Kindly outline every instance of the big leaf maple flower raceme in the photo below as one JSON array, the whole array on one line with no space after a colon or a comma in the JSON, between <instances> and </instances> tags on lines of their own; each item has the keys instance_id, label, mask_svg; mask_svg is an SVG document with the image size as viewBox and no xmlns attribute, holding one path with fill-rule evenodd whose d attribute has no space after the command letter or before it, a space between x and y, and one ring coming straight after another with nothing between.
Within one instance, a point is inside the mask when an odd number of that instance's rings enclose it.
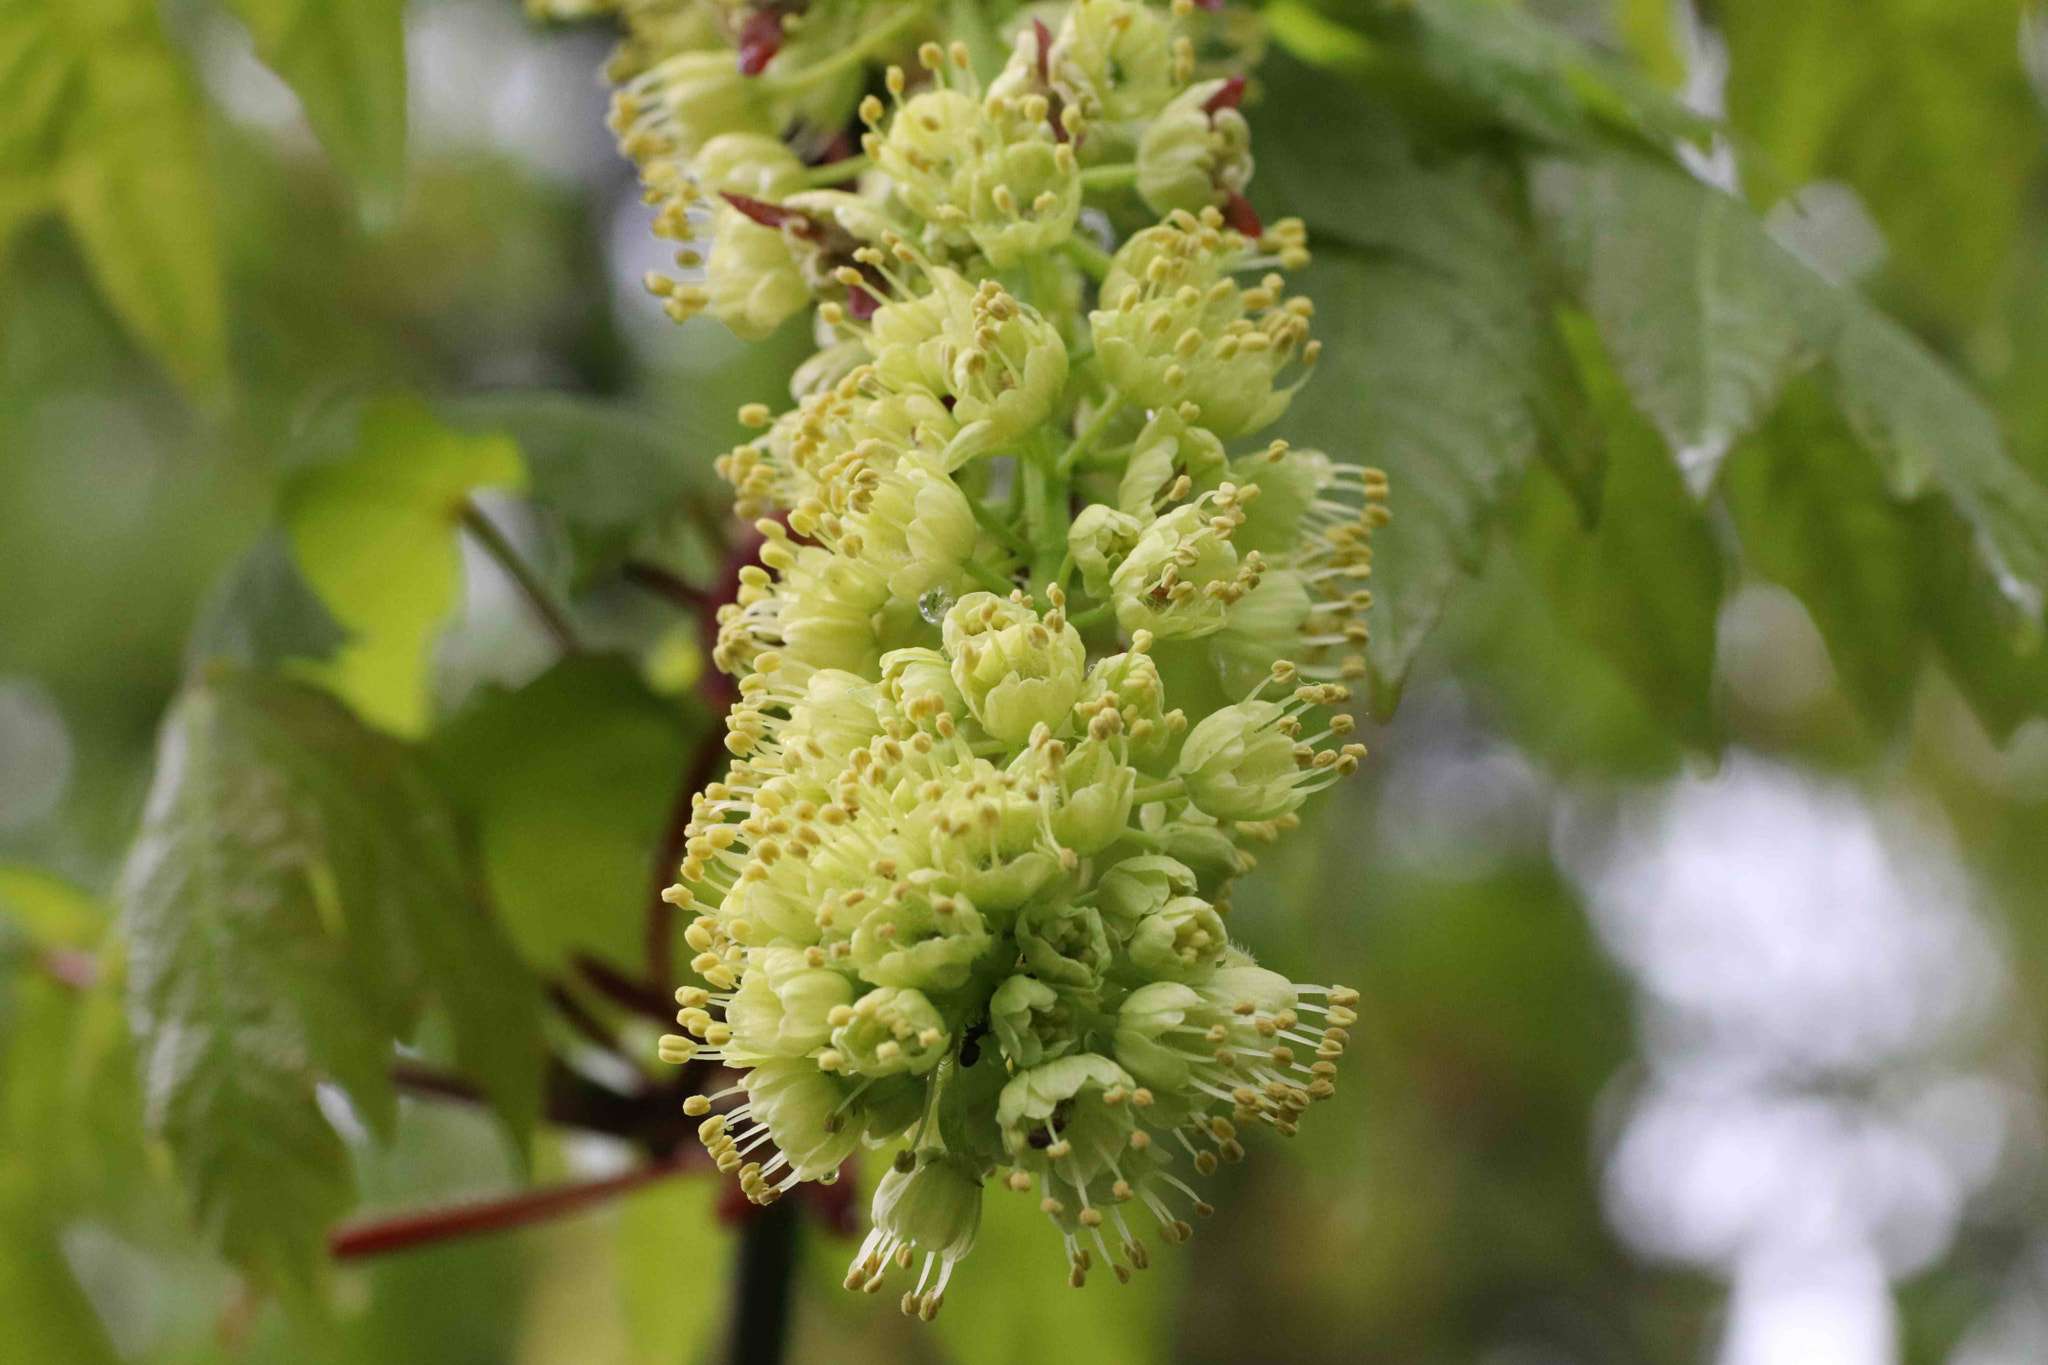
<instances>
[{"instance_id":1,"label":"big leaf maple flower raceme","mask_svg":"<svg viewBox=\"0 0 2048 1365\"><path fill-rule=\"evenodd\" d=\"M1100 1263L1122 1278L1148 1265L1147 1234L1178 1242L1209 1207L1189 1181L1243 1155L1242 1134L1264 1126L1286 1137L1332 1088L1358 996L1263 970L1229 935L1231 887L1313 794L1358 766L1346 681L1362 673L1372 533L1386 518L1381 474L1256 435L1279 418L1318 360L1310 300L1285 295L1285 274L1309 256L1299 222L1262 225L1242 194L1253 172L1253 124L1242 110L1255 20L1176 4L1091 0L1015 11L988 70L945 35L947 6L874 0L613 0L631 32L613 63L621 148L640 165L657 232L676 241L678 271L647 282L678 321L703 311L757 337L807 311L820 350L796 375L789 410L742 409L756 435L718 462L764 542L720 619L715 662L740 680L727 725L730 770L696 797L672 902L696 912L684 935L696 957L664 1059L719 1061L736 1079L686 1103L712 1156L760 1203L837 1170L860 1147L895 1149L846 1283L874 1291L894 1268L914 1269L903 1307L929 1318L975 1239L988 1183L1033 1195L1058 1234L1075 1285ZM588 10L597 0L540 0L540 8Z\"/></svg>"}]
</instances>

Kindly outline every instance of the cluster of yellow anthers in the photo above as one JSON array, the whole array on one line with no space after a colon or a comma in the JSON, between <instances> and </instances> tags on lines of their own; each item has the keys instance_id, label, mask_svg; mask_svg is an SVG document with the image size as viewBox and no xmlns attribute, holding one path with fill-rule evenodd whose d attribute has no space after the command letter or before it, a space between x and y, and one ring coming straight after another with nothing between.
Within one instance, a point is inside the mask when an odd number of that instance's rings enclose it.
<instances>
[{"instance_id":1,"label":"cluster of yellow anthers","mask_svg":"<svg viewBox=\"0 0 2048 1365\"><path fill-rule=\"evenodd\" d=\"M795 377L791 410L743 409L757 435L718 464L765 540L721 618L716 663L741 679L728 725L731 770L697 797L673 903L690 908L695 973L663 1057L720 1061L737 1081L687 1104L717 1162L764 1203L806 1179L830 1180L860 1147L895 1148L847 1284L868 1289L922 1259L904 1309L930 1316L975 1236L987 1181L1038 1194L1078 1285L1098 1259L1121 1278L1148 1265L1141 1224L1176 1242L1208 1207L1176 1171L1238 1159L1248 1126L1291 1135L1308 1107L1331 1093L1358 997L1346 988L1301 985L1255 965L1226 929L1232 886L1312 795L1358 765L1345 681L1362 673L1372 531L1386 519L1383 476L1277 440L1233 450L1280 417L1318 359L1308 299L1285 296L1281 273L1309 259L1299 222L1263 226L1243 194L1253 173L1249 126L1240 110L1257 30L1242 14L1124 0L985 9L987 44L939 46L949 8L877 0L619 0L632 35L616 60L615 126L684 273L648 281L678 320L705 311L754 336L807 312L820 348Z\"/></svg>"}]
</instances>

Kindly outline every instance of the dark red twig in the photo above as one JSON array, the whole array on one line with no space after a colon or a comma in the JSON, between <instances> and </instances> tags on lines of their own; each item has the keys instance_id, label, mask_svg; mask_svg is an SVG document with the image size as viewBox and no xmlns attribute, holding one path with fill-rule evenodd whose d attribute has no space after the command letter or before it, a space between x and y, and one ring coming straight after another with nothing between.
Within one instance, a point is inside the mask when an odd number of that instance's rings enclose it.
<instances>
[{"instance_id":1,"label":"dark red twig","mask_svg":"<svg viewBox=\"0 0 2048 1365\"><path fill-rule=\"evenodd\" d=\"M343 1227L330 1236L330 1253L338 1260L403 1250L459 1237L513 1229L571 1213L601 1201L681 1173L689 1163L678 1155L608 1179L550 1186L499 1199L483 1201Z\"/></svg>"},{"instance_id":2,"label":"dark red twig","mask_svg":"<svg viewBox=\"0 0 2048 1365\"><path fill-rule=\"evenodd\" d=\"M605 961L589 954L577 954L574 960L575 969L587 984L620 1007L666 1025L672 1025L676 1011L672 996L657 988L632 979Z\"/></svg>"}]
</instances>

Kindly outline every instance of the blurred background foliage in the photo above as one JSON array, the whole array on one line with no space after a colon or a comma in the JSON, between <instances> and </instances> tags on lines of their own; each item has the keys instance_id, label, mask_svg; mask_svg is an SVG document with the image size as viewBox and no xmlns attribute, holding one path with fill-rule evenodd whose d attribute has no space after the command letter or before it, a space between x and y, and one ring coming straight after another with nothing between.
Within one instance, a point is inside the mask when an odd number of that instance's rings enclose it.
<instances>
[{"instance_id":1,"label":"blurred background foliage","mask_svg":"<svg viewBox=\"0 0 2048 1365\"><path fill-rule=\"evenodd\" d=\"M933 1329L841 1291L846 1201L806 1204L796 1233L793 1361L1041 1362L2023 1362L2048 1357L2048 973L2048 496L2048 18L2015 0L1274 0L1254 122L1260 208L1309 220L1324 367L1289 419L1292 436L1393 474L1372 654L1373 759L1239 902L1233 931L1281 970L1362 988L1360 1040L1333 1113L1227 1173L1212 1226L1133 1286L1072 1293L1032 1210L992 1195L980 1249ZM0 1356L31 1362L669 1363L718 1357L746 1234L705 1172L674 1174L645 983L668 974L646 922L672 812L697 784L722 694L703 664L701 622L739 545L708 471L742 401L776 401L806 338L743 346L708 321L671 327L636 283L659 255L634 183L602 131L603 28L535 26L504 0L0 0ZM623 1178L622 1192L522 1226L331 1260L326 1240L431 1209Z\"/></svg>"}]
</instances>

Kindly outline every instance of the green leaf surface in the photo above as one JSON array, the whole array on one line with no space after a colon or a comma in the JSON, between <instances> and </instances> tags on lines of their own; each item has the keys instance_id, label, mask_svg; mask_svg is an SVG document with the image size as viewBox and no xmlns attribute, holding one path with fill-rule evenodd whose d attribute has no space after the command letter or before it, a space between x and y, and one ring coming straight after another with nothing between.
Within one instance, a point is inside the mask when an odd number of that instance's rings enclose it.
<instances>
[{"instance_id":1,"label":"green leaf surface","mask_svg":"<svg viewBox=\"0 0 2048 1365\"><path fill-rule=\"evenodd\" d=\"M1711 486L1730 446L1767 414L1787 379L1820 358L1837 322L1836 295L1774 240L1741 203L1681 173L1643 160L1616 156L1593 162L1545 161L1533 174L1535 197L1551 248L1579 283L1584 303L1637 406L1655 423L1697 494Z\"/></svg>"},{"instance_id":2,"label":"green leaf surface","mask_svg":"<svg viewBox=\"0 0 2048 1365\"><path fill-rule=\"evenodd\" d=\"M654 877L653 856L708 718L650 693L628 660L588 655L566 660L520 690L486 689L435 736L433 752L437 771L475 827L491 896L522 956L539 969L557 968L578 952L593 953L625 967L640 963L640 936Z\"/></svg>"},{"instance_id":3,"label":"green leaf surface","mask_svg":"<svg viewBox=\"0 0 2048 1365\"><path fill-rule=\"evenodd\" d=\"M1441 87L1516 133L1556 146L1580 145L1616 132L1659 142L1702 137L1712 126L1633 71L1610 62L1568 34L1515 6L1488 0L1319 0L1312 6L1285 0L1269 8L1279 39L1310 60L1350 57L1355 62L1412 62ZM1368 41L1352 52L1342 38L1345 29ZM1338 35L1322 32L1327 25L1340 29Z\"/></svg>"},{"instance_id":4,"label":"green leaf surface","mask_svg":"<svg viewBox=\"0 0 2048 1365\"><path fill-rule=\"evenodd\" d=\"M57 1234L45 1211L21 1184L20 1172L0 1172L0 1359L46 1365L115 1365L120 1359L98 1318L67 1265Z\"/></svg>"},{"instance_id":5,"label":"green leaf surface","mask_svg":"<svg viewBox=\"0 0 2048 1365\"><path fill-rule=\"evenodd\" d=\"M265 531L243 556L222 575L204 604L187 645L186 660L188 670L219 659L261 668L274 668L294 659L318 662L330 661L346 641L347 635L302 576L285 535L275 528Z\"/></svg>"},{"instance_id":6,"label":"green leaf surface","mask_svg":"<svg viewBox=\"0 0 2048 1365\"><path fill-rule=\"evenodd\" d=\"M1729 52L1728 115L1749 160L1773 196L1815 179L1843 180L1860 192L1894 250L1891 276L1906 283L1915 306L1954 327L1975 322L2007 265L2028 186L2048 146L2039 103L2022 66L2024 0L1930 3L1926 0L1721 0L1713 18Z\"/></svg>"},{"instance_id":7,"label":"green leaf surface","mask_svg":"<svg viewBox=\"0 0 2048 1365\"><path fill-rule=\"evenodd\" d=\"M1300 283L1317 304L1317 326L1327 341L1320 370L1296 400L1281 430L1291 439L1388 472L1394 521L1375 535L1375 599L1367 654L1374 710L1390 713L1409 667L1456 587L1483 561L1490 533L1540 440L1528 393L1532 337L1517 320L1521 315L1459 287L1436 271L1402 262L1326 252Z\"/></svg>"},{"instance_id":8,"label":"green leaf surface","mask_svg":"<svg viewBox=\"0 0 2048 1365\"><path fill-rule=\"evenodd\" d=\"M529 472L531 501L559 515L576 542L586 572L609 566L623 552L637 531L670 512L689 494L717 497L709 461L691 454L670 426L627 404L567 392L505 391L468 396L443 405L442 411L452 426L468 432L506 432L517 442Z\"/></svg>"},{"instance_id":9,"label":"green leaf surface","mask_svg":"<svg viewBox=\"0 0 2048 1365\"><path fill-rule=\"evenodd\" d=\"M1581 318L1571 332L1581 371L1611 438L1599 524L1586 532L1564 486L1546 471L1532 475L1526 486L1521 537L1525 557L1534 564L1561 620L1625 679L1668 731L1688 743L1709 747L1714 739L1712 692L1716 623L1722 595L1722 559L1701 507L1689 495L1655 433L1629 410L1627 394Z\"/></svg>"},{"instance_id":10,"label":"green leaf surface","mask_svg":"<svg viewBox=\"0 0 2048 1365\"><path fill-rule=\"evenodd\" d=\"M1996 417L1954 374L1907 331L1858 299L1848 299L1832 357L1846 417L1879 461L1896 498L1913 498L1932 486L1947 495L1970 528L1979 555L2006 600L2027 622L2039 624L2048 587L2048 492L2009 457Z\"/></svg>"},{"instance_id":11,"label":"green leaf surface","mask_svg":"<svg viewBox=\"0 0 2048 1365\"><path fill-rule=\"evenodd\" d=\"M1767 423L1737 449L1724 476L1723 488L1748 567L1799 596L1822 635L1843 688L1880 731L1887 731L1901 719L1915 689L1923 646L1922 613L1927 584L1916 564L1921 527L1892 502L1877 469L1818 384L1800 383Z\"/></svg>"},{"instance_id":12,"label":"green leaf surface","mask_svg":"<svg viewBox=\"0 0 2048 1365\"><path fill-rule=\"evenodd\" d=\"M448 430L417 400L396 398L379 401L362 412L353 451L299 470L284 489L282 520L304 577L351 638L319 675L369 721L404 737L423 734L429 719L429 649L454 604L461 575L456 526L470 493L480 488L518 488L525 479L518 448L503 436L466 436Z\"/></svg>"},{"instance_id":13,"label":"green leaf surface","mask_svg":"<svg viewBox=\"0 0 2048 1365\"><path fill-rule=\"evenodd\" d=\"M144 822L121 876L130 996L152 1126L166 1138L200 1214L227 1254L270 1285L302 1292L317 1278L323 1232L354 1199L346 1152L315 1100L315 1085L329 1079L343 1087L373 1128L388 1132L393 1111L386 1071L393 1039L406 1036L418 1014L423 980L437 984L457 1029L458 1053L509 1114L532 1116L539 1068L534 990L501 949L467 895L450 821L404 747L367 729L324 692L218 666L184 694L166 723Z\"/></svg>"},{"instance_id":14,"label":"green leaf surface","mask_svg":"<svg viewBox=\"0 0 2048 1365\"><path fill-rule=\"evenodd\" d=\"M196 92L165 38L153 0L10 0L0 7L0 235L48 206L60 209L81 245L100 288L131 331L188 390L202 398L217 398L227 378L226 333L220 272Z\"/></svg>"},{"instance_id":15,"label":"green leaf surface","mask_svg":"<svg viewBox=\"0 0 2048 1365\"><path fill-rule=\"evenodd\" d=\"M659 1182L632 1194L620 1204L615 1239L621 1304L631 1365L673 1365L677 1362L708 1360L713 1356L730 1298L732 1234L719 1222L717 1211L721 1195L720 1180L707 1172Z\"/></svg>"},{"instance_id":16,"label":"green leaf surface","mask_svg":"<svg viewBox=\"0 0 2048 1365\"><path fill-rule=\"evenodd\" d=\"M14 863L0 863L0 914L35 945L81 949L94 945L106 927L106 913L94 898L70 882L35 867Z\"/></svg>"},{"instance_id":17,"label":"green leaf surface","mask_svg":"<svg viewBox=\"0 0 2048 1365\"><path fill-rule=\"evenodd\" d=\"M1120 1286L1100 1264L1083 1291L1072 1290L1058 1238L1033 1196L1019 1194L991 1181L983 1198L983 1216L973 1255L947 1287L945 1307L929 1328L943 1344L953 1365L1132 1365L1166 1358L1173 1284L1180 1274L1179 1254L1172 1248L1153 1243L1153 1267Z\"/></svg>"},{"instance_id":18,"label":"green leaf surface","mask_svg":"<svg viewBox=\"0 0 2048 1365\"><path fill-rule=\"evenodd\" d=\"M1256 110L1261 136L1260 175L1253 188L1256 203L1270 220L1289 214L1303 219L1317 244L1337 243L1367 253L1389 253L1438 273L1496 314L1490 329L1506 342L1497 359L1518 373L1543 434L1542 452L1571 484L1589 519L1596 513L1604 437L1588 416L1573 367L1554 332L1546 299L1508 200L1509 185L1487 161L1477 157L1425 167L1417 161L1405 128L1373 94L1355 83L1337 83L1282 56L1261 66L1268 93ZM1348 130L1341 140L1325 135L1333 122ZM1332 335L1330 344L1342 347L1347 339Z\"/></svg>"},{"instance_id":19,"label":"green leaf surface","mask_svg":"<svg viewBox=\"0 0 2048 1365\"><path fill-rule=\"evenodd\" d=\"M323 146L353 184L372 218L388 218L395 210L404 185L407 122L403 0L230 0L231 7L253 33L259 55L292 87Z\"/></svg>"}]
</instances>

